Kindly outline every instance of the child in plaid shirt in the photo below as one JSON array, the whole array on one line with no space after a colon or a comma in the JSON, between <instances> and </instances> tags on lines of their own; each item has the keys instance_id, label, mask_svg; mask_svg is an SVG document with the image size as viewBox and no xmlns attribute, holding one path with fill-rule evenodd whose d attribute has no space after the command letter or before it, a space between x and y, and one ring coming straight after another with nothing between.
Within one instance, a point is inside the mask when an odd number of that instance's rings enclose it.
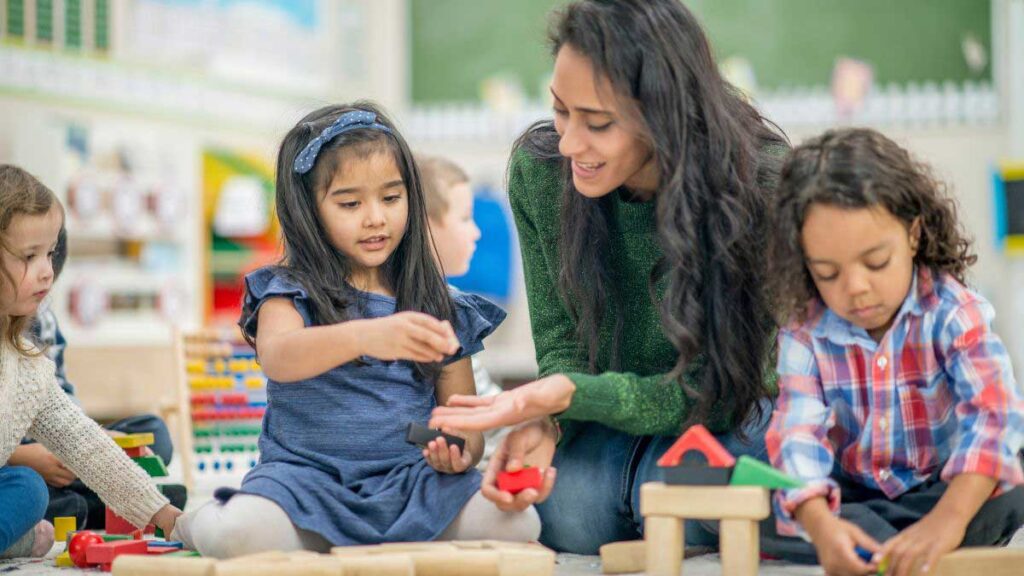
<instances>
[{"instance_id":1,"label":"child in plaid shirt","mask_svg":"<svg viewBox=\"0 0 1024 576\"><path fill-rule=\"evenodd\" d=\"M828 574L870 574L887 558L888 574L909 575L934 565L940 555L963 545L1005 545L1024 521L1024 475L1019 454L1024 436L1024 402L1018 392L1006 350L991 327L994 311L985 299L963 285L967 269L976 259L956 220L955 206L927 169L892 141L872 130L850 129L829 131L794 150L783 170L777 200L778 235L773 245L773 291L788 325L779 332L780 397L765 441L773 465L805 482L804 488L779 491L775 499L778 532L785 536L806 535L815 547L792 537L781 555L791 560L820 561ZM857 546L874 553L866 563L854 552Z\"/></svg>"}]
</instances>

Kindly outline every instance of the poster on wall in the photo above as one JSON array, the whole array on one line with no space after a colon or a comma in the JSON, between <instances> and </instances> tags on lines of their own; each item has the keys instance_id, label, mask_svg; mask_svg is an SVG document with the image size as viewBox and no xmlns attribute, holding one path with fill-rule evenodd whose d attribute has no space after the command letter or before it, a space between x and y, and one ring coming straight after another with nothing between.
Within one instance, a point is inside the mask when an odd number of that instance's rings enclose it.
<instances>
[{"instance_id":1,"label":"poster on wall","mask_svg":"<svg viewBox=\"0 0 1024 576\"><path fill-rule=\"evenodd\" d=\"M222 149L209 149L203 152L203 233L207 240L204 277L205 289L205 324L210 325L235 325L239 318L244 287L244 276L253 270L276 261L280 254L280 230L274 210L274 193L273 170L269 162L258 156Z\"/></svg>"}]
</instances>

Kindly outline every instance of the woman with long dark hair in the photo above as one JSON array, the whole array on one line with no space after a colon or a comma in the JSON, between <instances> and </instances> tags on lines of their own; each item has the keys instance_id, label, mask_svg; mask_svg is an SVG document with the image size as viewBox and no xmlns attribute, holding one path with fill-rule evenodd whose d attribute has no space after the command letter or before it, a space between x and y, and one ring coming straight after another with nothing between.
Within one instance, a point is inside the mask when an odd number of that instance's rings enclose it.
<instances>
[{"instance_id":1,"label":"woman with long dark hair","mask_svg":"<svg viewBox=\"0 0 1024 576\"><path fill-rule=\"evenodd\" d=\"M787 145L785 139L720 76L704 33L694 16L677 0L586 0L568 5L558 18L552 31L554 120L533 125L516 143L509 167L509 193L520 239L540 379L494 398L451 398L448 407L436 408L432 424L472 430L520 423L497 452L484 482L484 492L503 509L513 510L540 501L544 543L561 550L593 555L602 543L642 536L639 484L658 477L655 461L690 424L705 424L731 452L765 458L763 435L775 390L771 356L774 332L766 289L764 252L771 195ZM493 486L497 471L518 469L526 463L546 468L544 487L512 495ZM718 541L696 524L686 527L688 545L711 544Z\"/></svg>"}]
</instances>

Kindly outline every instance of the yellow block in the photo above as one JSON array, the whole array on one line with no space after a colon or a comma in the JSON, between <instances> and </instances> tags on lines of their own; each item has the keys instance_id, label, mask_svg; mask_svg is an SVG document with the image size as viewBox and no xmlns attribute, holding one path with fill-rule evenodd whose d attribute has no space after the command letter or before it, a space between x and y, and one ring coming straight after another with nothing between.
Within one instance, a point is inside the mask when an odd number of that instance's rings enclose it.
<instances>
[{"instance_id":1,"label":"yellow block","mask_svg":"<svg viewBox=\"0 0 1024 576\"><path fill-rule=\"evenodd\" d=\"M140 434L131 434L123 436L115 437L114 440L119 447L124 448L134 448L151 445L155 442L153 433L142 433Z\"/></svg>"},{"instance_id":2,"label":"yellow block","mask_svg":"<svg viewBox=\"0 0 1024 576\"><path fill-rule=\"evenodd\" d=\"M74 564L69 555L69 552L65 551L60 554L55 558L55 562L57 567L73 567Z\"/></svg>"},{"instance_id":3,"label":"yellow block","mask_svg":"<svg viewBox=\"0 0 1024 576\"><path fill-rule=\"evenodd\" d=\"M66 541L68 532L74 532L77 528L76 517L56 517L54 520L54 537L55 541L62 542Z\"/></svg>"}]
</instances>

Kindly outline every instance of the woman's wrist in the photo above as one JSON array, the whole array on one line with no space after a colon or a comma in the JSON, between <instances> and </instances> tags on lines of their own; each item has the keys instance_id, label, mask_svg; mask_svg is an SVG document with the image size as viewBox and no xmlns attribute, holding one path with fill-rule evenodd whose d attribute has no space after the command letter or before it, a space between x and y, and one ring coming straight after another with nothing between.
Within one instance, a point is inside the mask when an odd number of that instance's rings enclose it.
<instances>
[{"instance_id":1,"label":"woman's wrist","mask_svg":"<svg viewBox=\"0 0 1024 576\"><path fill-rule=\"evenodd\" d=\"M564 374L555 374L545 378L545 396L548 397L546 403L548 408L547 413L551 415L563 413L571 406L572 400L576 390L576 385L569 377Z\"/></svg>"}]
</instances>

